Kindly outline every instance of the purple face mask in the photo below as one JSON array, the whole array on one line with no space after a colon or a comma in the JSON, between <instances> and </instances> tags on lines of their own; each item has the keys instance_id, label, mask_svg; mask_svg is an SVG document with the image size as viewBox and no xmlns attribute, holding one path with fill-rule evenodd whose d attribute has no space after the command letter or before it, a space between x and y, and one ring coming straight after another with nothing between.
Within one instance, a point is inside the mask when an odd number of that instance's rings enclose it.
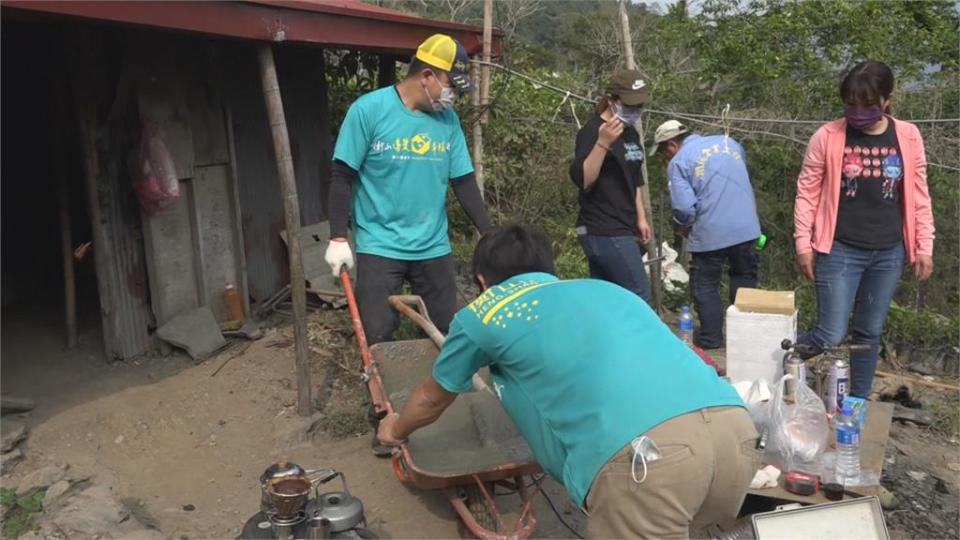
<instances>
[{"instance_id":1,"label":"purple face mask","mask_svg":"<svg viewBox=\"0 0 960 540\"><path fill-rule=\"evenodd\" d=\"M860 130L866 129L874 125L883 118L883 110L879 105L865 106L861 106L845 105L845 117L849 125L854 128Z\"/></svg>"}]
</instances>

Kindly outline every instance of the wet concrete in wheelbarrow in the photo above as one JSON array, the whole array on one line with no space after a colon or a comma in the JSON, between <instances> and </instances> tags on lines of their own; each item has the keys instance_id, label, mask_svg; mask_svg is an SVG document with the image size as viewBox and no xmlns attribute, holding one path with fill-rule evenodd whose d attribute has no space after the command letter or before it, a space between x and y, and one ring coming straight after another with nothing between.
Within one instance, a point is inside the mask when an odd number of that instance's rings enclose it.
<instances>
[{"instance_id":1,"label":"wet concrete in wheelbarrow","mask_svg":"<svg viewBox=\"0 0 960 540\"><path fill-rule=\"evenodd\" d=\"M429 475L447 478L491 471L512 465L529 465L535 462L529 447L494 395L486 391L462 393L435 423L420 430L411 435L407 446L415 467ZM413 389L431 375L437 349L429 340L410 340L377 344L372 351L388 397L394 407L399 411Z\"/></svg>"}]
</instances>

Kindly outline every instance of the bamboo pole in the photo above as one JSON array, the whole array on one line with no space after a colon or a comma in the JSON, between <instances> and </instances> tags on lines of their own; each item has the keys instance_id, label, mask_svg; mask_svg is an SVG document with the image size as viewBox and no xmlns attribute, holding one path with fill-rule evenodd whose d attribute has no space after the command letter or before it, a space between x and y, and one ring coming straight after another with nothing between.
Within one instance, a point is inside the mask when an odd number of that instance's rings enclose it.
<instances>
[{"instance_id":1,"label":"bamboo pole","mask_svg":"<svg viewBox=\"0 0 960 540\"><path fill-rule=\"evenodd\" d=\"M483 129L481 119L477 117L472 126L472 147L473 161L476 181L482 198L484 197L484 177L483 154ZM480 91L475 91L471 97L471 102L475 110L480 110L481 102ZM478 65L475 62L471 67L471 77L474 81L479 80L477 76L480 70Z\"/></svg>"},{"instance_id":2,"label":"bamboo pole","mask_svg":"<svg viewBox=\"0 0 960 540\"><path fill-rule=\"evenodd\" d=\"M312 411L310 363L306 325L306 287L301 257L300 226L300 214L295 176L288 134L273 52L271 44L265 44L259 50L259 60L261 80L277 164L278 177L283 204L288 243L288 254L291 288L291 299L293 310L298 400L296 405L300 416L310 416Z\"/></svg>"},{"instance_id":3,"label":"bamboo pole","mask_svg":"<svg viewBox=\"0 0 960 540\"><path fill-rule=\"evenodd\" d=\"M653 230L650 241L644 244L649 258L657 258L650 266L651 288L654 306L658 313L662 313L663 305L662 261L658 254L658 246L657 231ZM634 57L628 16L626 6L626 0L619 0L620 23L623 42L623 52L627 69L636 70L636 65ZM644 180L641 191L645 213L649 222L652 215L652 206L650 198L649 181L646 157L641 162L642 175ZM644 136L643 122L642 115L635 127L640 135L642 140ZM660 231L661 236L664 231Z\"/></svg>"},{"instance_id":4,"label":"bamboo pole","mask_svg":"<svg viewBox=\"0 0 960 540\"><path fill-rule=\"evenodd\" d=\"M484 12L482 42L482 59L484 63L480 69L479 86L479 96L475 96L473 102L480 107L482 111L480 117L473 127L474 165L476 181L482 197L484 192L483 141L483 127L488 121L488 115L487 108L489 104L490 68L492 41L492 27L493 7L492 0L484 0ZM474 63L472 76L476 79L477 68Z\"/></svg>"},{"instance_id":5,"label":"bamboo pole","mask_svg":"<svg viewBox=\"0 0 960 540\"><path fill-rule=\"evenodd\" d=\"M925 386L942 390L947 390L960 391L960 386L932 381L928 381L910 376L876 370L875 375L880 378L887 378L885 377L898 378Z\"/></svg>"},{"instance_id":6,"label":"bamboo pole","mask_svg":"<svg viewBox=\"0 0 960 540\"><path fill-rule=\"evenodd\" d=\"M484 12L482 42L482 59L485 63L481 68L481 79L480 83L481 100L481 104L484 108L482 116L482 121L485 125L488 120L486 108L489 103L490 69L489 63L491 62L492 40L493 0L484 0Z\"/></svg>"}]
</instances>

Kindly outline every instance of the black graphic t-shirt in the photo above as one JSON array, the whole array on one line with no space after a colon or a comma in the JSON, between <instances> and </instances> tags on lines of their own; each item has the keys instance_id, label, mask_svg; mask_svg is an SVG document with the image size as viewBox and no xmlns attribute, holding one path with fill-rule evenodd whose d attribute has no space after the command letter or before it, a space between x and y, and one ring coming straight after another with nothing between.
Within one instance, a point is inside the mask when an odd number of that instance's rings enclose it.
<instances>
[{"instance_id":1,"label":"black graphic t-shirt","mask_svg":"<svg viewBox=\"0 0 960 540\"><path fill-rule=\"evenodd\" d=\"M901 197L904 166L893 121L889 121L885 132L877 135L869 135L848 126L843 156L839 207L835 240L861 249L885 249L893 247L902 241L902 210Z\"/></svg>"},{"instance_id":2,"label":"black graphic t-shirt","mask_svg":"<svg viewBox=\"0 0 960 540\"><path fill-rule=\"evenodd\" d=\"M612 145L603 162L597 179L590 189L583 191L583 163L592 150L598 139L598 132L603 120L595 114L576 135L575 156L570 168L571 178L580 190L579 197L580 210L577 221L577 227L585 227L587 234L603 236L632 236L637 234L636 189L644 183L641 166L645 155L637 131L631 126L625 126L622 134Z\"/></svg>"}]
</instances>

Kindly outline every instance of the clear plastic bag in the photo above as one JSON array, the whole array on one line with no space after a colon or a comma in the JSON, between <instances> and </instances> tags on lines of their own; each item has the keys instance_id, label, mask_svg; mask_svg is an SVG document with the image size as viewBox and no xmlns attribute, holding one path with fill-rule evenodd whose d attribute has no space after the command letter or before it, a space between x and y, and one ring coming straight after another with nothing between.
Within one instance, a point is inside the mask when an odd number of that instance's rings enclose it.
<instances>
[{"instance_id":1,"label":"clear plastic bag","mask_svg":"<svg viewBox=\"0 0 960 540\"><path fill-rule=\"evenodd\" d=\"M143 128L139 147L131 161L131 173L134 190L144 211L148 215L153 215L169 206L180 197L179 184L173 159L170 153L159 134L159 129L154 125L148 122Z\"/></svg>"},{"instance_id":2,"label":"clear plastic bag","mask_svg":"<svg viewBox=\"0 0 960 540\"><path fill-rule=\"evenodd\" d=\"M767 384L766 380L761 378L754 381L747 392L743 397L744 404L753 422L758 433L762 433L767 426L769 421L769 409L771 401L771 393Z\"/></svg>"},{"instance_id":3,"label":"clear plastic bag","mask_svg":"<svg viewBox=\"0 0 960 540\"><path fill-rule=\"evenodd\" d=\"M783 471L816 469L820 458L827 447L830 432L823 401L805 384L798 384L794 402L784 402L785 381L794 379L792 375L786 375L776 384L768 409L769 416L768 425L769 431L766 454L764 462L778 466Z\"/></svg>"}]
</instances>

